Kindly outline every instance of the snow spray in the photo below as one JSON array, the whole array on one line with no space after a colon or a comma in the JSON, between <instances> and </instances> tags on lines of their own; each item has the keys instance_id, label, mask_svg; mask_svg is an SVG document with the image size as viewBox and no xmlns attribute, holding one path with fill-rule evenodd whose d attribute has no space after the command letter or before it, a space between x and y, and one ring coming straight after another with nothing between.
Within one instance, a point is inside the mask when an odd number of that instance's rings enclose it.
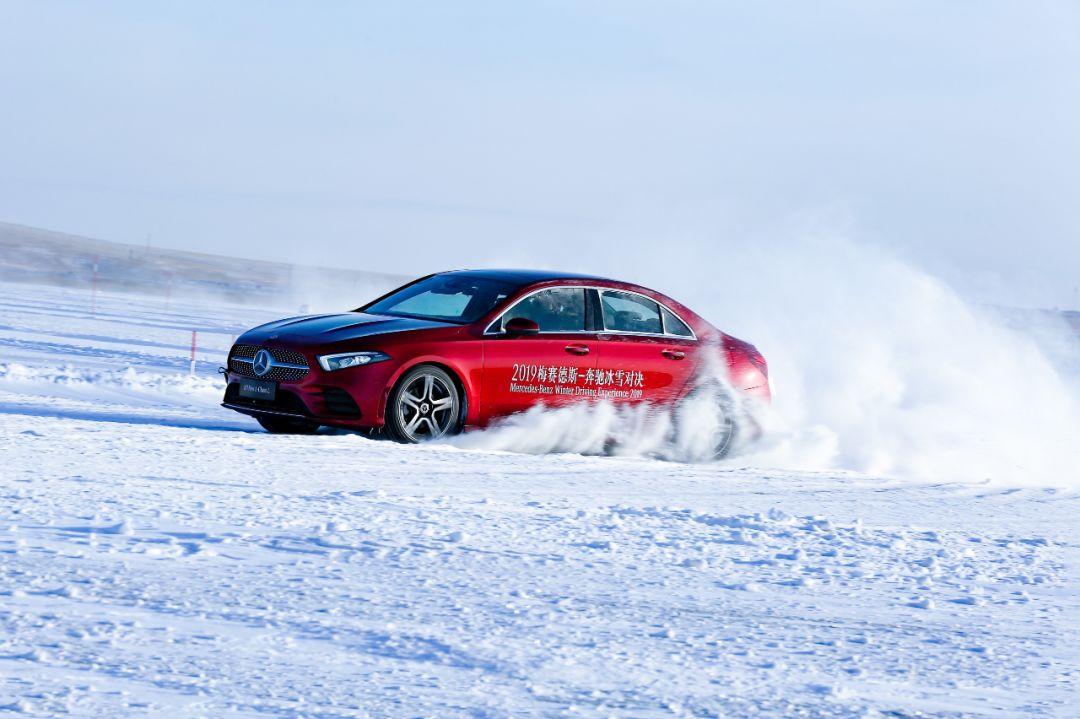
<instances>
[{"instance_id":1,"label":"snow spray","mask_svg":"<svg viewBox=\"0 0 1080 719\"><path fill-rule=\"evenodd\" d=\"M739 244L687 241L671 257L696 256L700 260L666 268L629 242L617 260L609 256L580 268L634 281L674 296L726 332L757 345L769 362L774 404L753 410L754 420L764 431L759 441L738 443L731 455L740 465L809 470L840 470L927 481L986 482L1080 487L1080 383L1064 366L1079 366L1080 340L1062 324L1048 318L1040 334L1057 338L1057 358L1033 334L1008 327L992 309L972 305L942 281L879 248L830 237ZM515 451L639 454L683 461L707 459L691 438L680 436L674 422L678 411L598 405L529 412L462 440L465 445Z\"/></svg>"}]
</instances>

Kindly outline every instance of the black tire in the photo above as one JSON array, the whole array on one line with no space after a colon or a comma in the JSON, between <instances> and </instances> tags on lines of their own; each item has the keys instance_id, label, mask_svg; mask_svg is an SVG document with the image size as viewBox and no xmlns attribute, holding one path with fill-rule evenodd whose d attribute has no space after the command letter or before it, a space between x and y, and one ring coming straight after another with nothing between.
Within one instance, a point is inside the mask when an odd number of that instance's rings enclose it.
<instances>
[{"instance_id":1,"label":"black tire","mask_svg":"<svg viewBox=\"0 0 1080 719\"><path fill-rule=\"evenodd\" d=\"M398 382L389 395L386 413L386 430L389 437L396 441L404 443L415 443L457 434L462 430L464 407L464 402L456 383L449 373L435 365L421 365L408 371Z\"/></svg>"},{"instance_id":2,"label":"black tire","mask_svg":"<svg viewBox=\"0 0 1080 719\"><path fill-rule=\"evenodd\" d=\"M287 417L269 416L260 416L256 418L259 424L268 432L274 434L313 434L318 430L320 425L315 422Z\"/></svg>"},{"instance_id":3,"label":"black tire","mask_svg":"<svg viewBox=\"0 0 1080 719\"><path fill-rule=\"evenodd\" d=\"M739 435L739 424L735 404L728 389L717 381L707 380L698 385L683 401L691 403L702 402L713 408L716 414L714 418L715 427L711 432L710 444L712 448L712 456L716 459L721 459L729 455ZM679 411L675 412L676 425L685 420ZM677 425L676 432L680 431Z\"/></svg>"}]
</instances>

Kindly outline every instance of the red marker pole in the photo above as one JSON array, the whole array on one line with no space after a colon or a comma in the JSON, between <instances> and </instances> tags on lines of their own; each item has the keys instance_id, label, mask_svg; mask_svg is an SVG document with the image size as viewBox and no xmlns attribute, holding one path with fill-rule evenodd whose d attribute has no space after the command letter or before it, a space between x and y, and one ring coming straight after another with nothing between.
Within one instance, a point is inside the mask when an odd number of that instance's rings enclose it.
<instances>
[{"instance_id":1,"label":"red marker pole","mask_svg":"<svg viewBox=\"0 0 1080 719\"><path fill-rule=\"evenodd\" d=\"M191 336L191 342L190 365L189 374L193 376L195 374L196 364L197 333L197 331L193 330Z\"/></svg>"}]
</instances>

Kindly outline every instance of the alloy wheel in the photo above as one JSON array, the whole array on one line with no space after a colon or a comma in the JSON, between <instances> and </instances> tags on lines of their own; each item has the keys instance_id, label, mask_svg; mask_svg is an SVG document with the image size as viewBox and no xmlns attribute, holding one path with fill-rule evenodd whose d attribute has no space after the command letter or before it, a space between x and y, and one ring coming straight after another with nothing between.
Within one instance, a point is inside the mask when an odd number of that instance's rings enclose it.
<instances>
[{"instance_id":1,"label":"alloy wheel","mask_svg":"<svg viewBox=\"0 0 1080 719\"><path fill-rule=\"evenodd\" d=\"M442 375L429 370L420 373L409 379L399 393L396 410L400 429L405 439L411 442L417 442L441 437L452 431L457 415L458 398L456 389Z\"/></svg>"}]
</instances>

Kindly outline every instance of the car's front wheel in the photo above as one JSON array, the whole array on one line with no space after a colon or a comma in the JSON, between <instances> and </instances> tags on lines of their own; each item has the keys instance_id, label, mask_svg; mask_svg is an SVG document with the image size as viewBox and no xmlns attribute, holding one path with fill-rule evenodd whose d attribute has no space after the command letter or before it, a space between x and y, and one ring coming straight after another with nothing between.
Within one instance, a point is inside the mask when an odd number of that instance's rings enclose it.
<instances>
[{"instance_id":1,"label":"car's front wheel","mask_svg":"<svg viewBox=\"0 0 1080 719\"><path fill-rule=\"evenodd\" d=\"M269 432L275 434L312 434L316 432L320 425L317 423L305 420L284 417L270 416L261 416L256 418L260 425Z\"/></svg>"},{"instance_id":2,"label":"car's front wheel","mask_svg":"<svg viewBox=\"0 0 1080 719\"><path fill-rule=\"evenodd\" d=\"M460 430L463 403L453 378L441 368L431 365L422 365L407 372L395 386L390 395L387 408L386 426L389 436L399 442L415 443L455 434Z\"/></svg>"}]
</instances>

